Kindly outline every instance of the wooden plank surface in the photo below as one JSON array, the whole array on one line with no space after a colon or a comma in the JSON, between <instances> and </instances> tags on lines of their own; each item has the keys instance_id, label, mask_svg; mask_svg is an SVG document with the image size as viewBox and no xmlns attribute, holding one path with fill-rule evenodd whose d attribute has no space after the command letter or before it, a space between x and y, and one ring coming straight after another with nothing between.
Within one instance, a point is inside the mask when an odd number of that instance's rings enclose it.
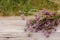
<instances>
[{"instance_id":1,"label":"wooden plank surface","mask_svg":"<svg viewBox=\"0 0 60 40\"><path fill-rule=\"evenodd\" d=\"M36 33L32 33L32 36L30 37L27 36L28 32L24 32L24 30L23 30L25 26L26 21L18 19L12 19L14 20L10 19L9 20L7 19L3 20L5 19L0 19L0 40L60 40L60 24L59 27L58 26L57 31L51 34L49 38L47 38L43 35L44 34L40 32Z\"/></svg>"}]
</instances>

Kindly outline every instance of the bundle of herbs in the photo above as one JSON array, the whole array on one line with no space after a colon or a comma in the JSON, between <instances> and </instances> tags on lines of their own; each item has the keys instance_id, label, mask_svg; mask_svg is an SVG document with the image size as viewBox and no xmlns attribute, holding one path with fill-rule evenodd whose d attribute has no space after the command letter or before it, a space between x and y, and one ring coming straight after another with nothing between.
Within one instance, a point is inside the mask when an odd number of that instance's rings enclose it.
<instances>
[{"instance_id":1,"label":"bundle of herbs","mask_svg":"<svg viewBox=\"0 0 60 40\"><path fill-rule=\"evenodd\" d=\"M38 11L36 14L34 19L32 19L28 20L27 25L26 31L29 30L27 31L33 32L37 32L42 31L46 37L50 37L49 36L51 33L56 31L56 27L59 25L60 21L60 14L50 12L46 10L40 10L42 11Z\"/></svg>"}]
</instances>

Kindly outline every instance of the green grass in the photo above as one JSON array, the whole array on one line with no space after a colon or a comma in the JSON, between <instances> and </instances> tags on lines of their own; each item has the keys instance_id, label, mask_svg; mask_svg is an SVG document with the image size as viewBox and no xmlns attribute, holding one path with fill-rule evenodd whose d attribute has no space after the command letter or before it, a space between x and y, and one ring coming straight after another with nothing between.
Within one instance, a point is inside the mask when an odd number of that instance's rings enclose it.
<instances>
[{"instance_id":1,"label":"green grass","mask_svg":"<svg viewBox=\"0 0 60 40\"><path fill-rule=\"evenodd\" d=\"M33 9L35 9L39 10L45 8L48 10L49 10L53 11L58 10L59 6L57 3L52 2L48 0L0 0L0 16L19 16L20 15L19 10L21 10L21 13L25 15L32 15L28 13L30 12L29 11Z\"/></svg>"},{"instance_id":2,"label":"green grass","mask_svg":"<svg viewBox=\"0 0 60 40\"><path fill-rule=\"evenodd\" d=\"M60 8L60 0L49 0L56 3L59 5L59 10Z\"/></svg>"}]
</instances>

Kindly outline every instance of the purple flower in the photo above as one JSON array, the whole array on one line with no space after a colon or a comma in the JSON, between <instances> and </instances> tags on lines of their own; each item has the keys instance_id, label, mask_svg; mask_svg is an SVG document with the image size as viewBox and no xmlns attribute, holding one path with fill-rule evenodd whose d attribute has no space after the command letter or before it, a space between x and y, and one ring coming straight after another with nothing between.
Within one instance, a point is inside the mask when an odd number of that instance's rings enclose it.
<instances>
[{"instance_id":1,"label":"purple flower","mask_svg":"<svg viewBox=\"0 0 60 40\"><path fill-rule=\"evenodd\" d=\"M48 11L44 9L43 11L42 9L42 13L46 13Z\"/></svg>"},{"instance_id":2,"label":"purple flower","mask_svg":"<svg viewBox=\"0 0 60 40\"><path fill-rule=\"evenodd\" d=\"M59 19L55 22L58 24L60 24L60 19Z\"/></svg>"},{"instance_id":3,"label":"purple flower","mask_svg":"<svg viewBox=\"0 0 60 40\"><path fill-rule=\"evenodd\" d=\"M40 19L40 15L38 14L36 15L35 16L35 20L39 20Z\"/></svg>"},{"instance_id":4,"label":"purple flower","mask_svg":"<svg viewBox=\"0 0 60 40\"><path fill-rule=\"evenodd\" d=\"M33 27L34 28L38 28L39 25L38 24L34 24Z\"/></svg>"},{"instance_id":5,"label":"purple flower","mask_svg":"<svg viewBox=\"0 0 60 40\"><path fill-rule=\"evenodd\" d=\"M51 24L51 22L49 21L47 21L47 24Z\"/></svg>"},{"instance_id":6,"label":"purple flower","mask_svg":"<svg viewBox=\"0 0 60 40\"><path fill-rule=\"evenodd\" d=\"M46 10L42 10L42 14L44 15L48 15L51 16L52 14L52 13Z\"/></svg>"},{"instance_id":7,"label":"purple flower","mask_svg":"<svg viewBox=\"0 0 60 40\"><path fill-rule=\"evenodd\" d=\"M28 28L28 31L33 32L33 30L31 26Z\"/></svg>"}]
</instances>

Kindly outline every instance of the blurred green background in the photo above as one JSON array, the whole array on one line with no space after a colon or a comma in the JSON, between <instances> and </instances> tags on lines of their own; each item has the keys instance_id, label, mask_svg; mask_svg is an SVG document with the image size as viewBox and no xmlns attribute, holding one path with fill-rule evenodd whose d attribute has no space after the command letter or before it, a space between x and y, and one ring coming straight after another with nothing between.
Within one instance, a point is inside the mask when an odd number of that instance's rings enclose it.
<instances>
[{"instance_id":1,"label":"blurred green background","mask_svg":"<svg viewBox=\"0 0 60 40\"><path fill-rule=\"evenodd\" d=\"M0 16L18 16L22 14L27 15L25 16L30 15L32 15L32 11L33 12L40 10L44 8L50 11L57 11L60 7L58 4L52 1L48 0L0 0ZM31 12L31 13L30 14L30 12Z\"/></svg>"}]
</instances>

